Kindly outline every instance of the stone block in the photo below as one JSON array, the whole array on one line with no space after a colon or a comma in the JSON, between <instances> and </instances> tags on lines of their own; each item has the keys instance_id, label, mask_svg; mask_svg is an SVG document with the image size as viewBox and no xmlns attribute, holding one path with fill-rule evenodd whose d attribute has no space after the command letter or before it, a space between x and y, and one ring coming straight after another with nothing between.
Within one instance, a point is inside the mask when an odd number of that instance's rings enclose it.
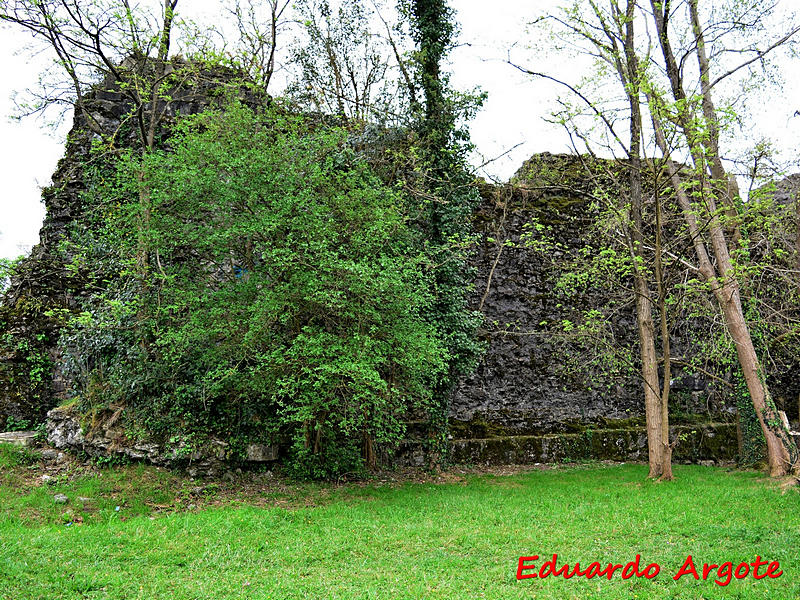
<instances>
[{"instance_id":1,"label":"stone block","mask_svg":"<svg viewBox=\"0 0 800 600\"><path fill-rule=\"evenodd\" d=\"M29 447L34 445L37 433L33 431L16 431L12 432L8 432L0 433L0 443L8 443L19 446Z\"/></svg>"},{"instance_id":2,"label":"stone block","mask_svg":"<svg viewBox=\"0 0 800 600\"><path fill-rule=\"evenodd\" d=\"M273 445L261 444L250 444L247 448L246 453L248 461L257 462L265 462L277 460L278 456L277 447Z\"/></svg>"}]
</instances>

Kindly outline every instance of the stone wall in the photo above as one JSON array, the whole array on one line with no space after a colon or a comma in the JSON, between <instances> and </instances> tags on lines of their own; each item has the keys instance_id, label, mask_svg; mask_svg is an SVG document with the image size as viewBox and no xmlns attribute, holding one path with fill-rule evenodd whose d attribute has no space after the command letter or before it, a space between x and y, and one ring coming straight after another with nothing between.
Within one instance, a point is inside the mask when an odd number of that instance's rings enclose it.
<instances>
[{"instance_id":1,"label":"stone wall","mask_svg":"<svg viewBox=\"0 0 800 600\"><path fill-rule=\"evenodd\" d=\"M47 415L47 441L56 448L80 453L97 458L144 461L157 465L172 467L184 467L210 476L225 470L234 459L234 454L229 443L224 440L212 438L204 441L202 445L197 445L186 439L173 439L163 443L132 440L117 421L122 410L112 411L103 419L96 419L94 423L87 423L69 406L51 409ZM252 466L272 463L278 459L278 448L271 445L250 443L244 449L244 458L234 461Z\"/></svg>"},{"instance_id":2,"label":"stone wall","mask_svg":"<svg viewBox=\"0 0 800 600\"><path fill-rule=\"evenodd\" d=\"M68 135L64 158L59 161L51 183L42 193L46 214L40 233L40 241L18 268L9 288L0 297L0 430L7 424L34 424L42 421L47 411L66 398L69 385L58 366L59 362L57 343L64 312L75 308L77 299L84 293L86 282L70 251L69 241L84 225L86 208L83 197L86 185L82 165L88 161L92 145L97 136L89 131L82 116L78 114ZM229 92L251 106L260 103L246 87L234 83L242 80L237 74L223 67L195 71L169 93L170 101L158 103L156 109L160 115L156 138L163 139L178 116L198 113L223 101ZM94 120L109 136L114 135L116 148L135 147L141 142L130 117L131 105L115 83L109 80L100 84L84 101ZM173 58L171 63L184 65L181 59Z\"/></svg>"},{"instance_id":3,"label":"stone wall","mask_svg":"<svg viewBox=\"0 0 800 600\"><path fill-rule=\"evenodd\" d=\"M570 316L574 306L565 306L552 287L558 273L556 256L546 255L526 242L533 223L543 224L568 252L584 245L591 217L588 200L593 188L582 174L581 159L573 156L541 154L528 161L508 186L482 186L482 202L473 216L478 237L475 259L476 281L472 302L486 317L480 334L488 349L475 373L460 383L451 405L451 458L464 462L537 462L575 458L639 459L646 447L641 382L635 375L606 379L590 370L569 374L563 368L564 357L548 332L552 324ZM81 222L83 179L79 164L87 158L92 139L79 119L70 134L66 153L43 196L48 210L40 240L0 304L0 428L6 419L40 421L48 410L65 399L68 385L56 367L58 319L45 314L56 309L72 309L81 292L81 278L68 268L71 257L62 243ZM735 414L731 404L718 394L712 394L706 379L676 372L671 399L675 434L682 433L688 442L675 453L678 460L732 459L736 454ZM121 432L107 428L85 437L76 415L55 411L50 418L51 437L62 446L94 453L120 452L126 456L163 462L173 449L125 444ZM227 75L218 72L193 83L191 89L175 94L162 127L167 128L175 115L197 113L212 104ZM110 130L119 129L127 109L121 94L112 88L96 91L93 107L96 119ZM636 345L635 320L631 307L618 313L613 325L619 342ZM412 429L404 460L418 463L423 460ZM790 187L778 187L782 198L795 194L800 177ZM796 395L797 378L789 377L784 388ZM588 295L576 301L591 308L598 299Z\"/></svg>"},{"instance_id":4,"label":"stone wall","mask_svg":"<svg viewBox=\"0 0 800 600\"><path fill-rule=\"evenodd\" d=\"M479 236L475 263L477 274L473 304L483 312L486 322L482 334L489 348L474 375L461 384L452 405L451 417L459 422L485 420L503 427L510 433L530 434L569 431L570 423L591 423L640 417L643 413L641 380L635 376L618 379L603 378L602 374L593 373L594 381L585 373L564 374L563 359L549 332L563 319L574 318L575 304L588 308L598 305L601 298L585 295L573 298L570 307L553 289L560 272L557 258L525 243L523 235L528 232L536 239L531 223L543 224L564 249L553 251L557 255L583 246L592 217L589 211L588 189L580 176L580 159L572 156L542 154L528 161L512 185L504 189L488 187L474 219ZM730 412L724 404L706 405L707 382L702 379L679 373L674 382L675 400L682 403L681 412L704 412L718 416ZM615 337L620 344L634 346L637 342L635 315L631 304L620 308L614 323Z\"/></svg>"},{"instance_id":5,"label":"stone wall","mask_svg":"<svg viewBox=\"0 0 800 600\"><path fill-rule=\"evenodd\" d=\"M550 333L553 325L574 317L575 303L590 308L604 299L581 295L568 307L553 288L559 272L557 255L582 247L592 218L589 207L591 188L581 173L585 167L576 156L541 154L529 159L507 187L485 186L482 203L475 214L478 243L474 264L477 270L473 303L486 317L481 334L488 348L474 375L461 382L451 406L452 459L463 462L542 462L575 458L647 459L642 382L635 374L613 379L591 369L563 369L564 358ZM733 459L737 453L735 409L726 395L712 392L706 380L675 369L671 397L672 422L688 437L684 448L676 451L676 460ZM615 337L620 344L636 349L637 337L633 304L622 308L614 320ZM533 223L541 224L563 248L545 254L534 244L526 243L526 233L535 241L536 233ZM672 341L679 348L682 340Z\"/></svg>"}]
</instances>

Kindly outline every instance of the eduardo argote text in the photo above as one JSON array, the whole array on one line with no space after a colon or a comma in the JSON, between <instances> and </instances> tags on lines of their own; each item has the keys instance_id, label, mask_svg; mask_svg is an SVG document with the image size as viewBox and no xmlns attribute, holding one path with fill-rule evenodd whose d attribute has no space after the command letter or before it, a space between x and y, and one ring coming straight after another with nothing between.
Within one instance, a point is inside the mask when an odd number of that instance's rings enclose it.
<instances>
[{"instance_id":1,"label":"eduardo argote text","mask_svg":"<svg viewBox=\"0 0 800 600\"><path fill-rule=\"evenodd\" d=\"M584 577L588 579L604 577L610 580L617 575L623 580L638 577L652 579L659 575L661 568L657 563L650 563L642 567L640 554L636 555L635 559L624 565L608 563L604 566L597 562L592 562L584 569L580 569L580 563L558 565L558 554L553 554L551 558L540 562L540 557L536 555L518 557L517 580L553 577L561 577L568 579L575 577ZM720 564L704 563L697 567L692 556L688 555L682 565L671 578L677 581L684 577L692 577L697 580L706 580L711 579L720 586L727 586L733 578L740 579L751 577L756 580L767 578L778 578L783 574L778 561L767 561L758 556L751 562L741 562L736 564L728 560Z\"/></svg>"}]
</instances>

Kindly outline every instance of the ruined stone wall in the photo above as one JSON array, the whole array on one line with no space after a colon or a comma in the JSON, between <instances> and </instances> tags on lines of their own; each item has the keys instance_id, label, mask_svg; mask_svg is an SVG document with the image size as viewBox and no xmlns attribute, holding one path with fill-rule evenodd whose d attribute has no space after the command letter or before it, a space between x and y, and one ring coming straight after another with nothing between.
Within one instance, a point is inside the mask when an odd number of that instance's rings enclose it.
<instances>
[{"instance_id":1,"label":"ruined stone wall","mask_svg":"<svg viewBox=\"0 0 800 600\"><path fill-rule=\"evenodd\" d=\"M18 268L9 288L0 297L0 427L37 424L43 420L47 411L65 398L69 384L59 370L58 333L65 314L76 307L76 301L84 293L86 282L70 251L69 240L85 226L83 217L90 208L84 205L85 179L83 169L89 159L93 140L99 136L90 132L81 115L76 115L67 139L64 158L60 160L50 186L42 191L46 214L40 233L40 241ZM247 88L236 83L241 81L240 75L224 68L196 69L182 80L180 85L166 94L171 100L157 103L156 109L160 117L155 138L164 139L178 116L198 113L221 102L227 93L236 94L244 103L260 103ZM115 148L135 148L140 146L139 135L134 126L130 102L112 80L101 83L84 101L96 124L113 140ZM171 63L184 65L176 57Z\"/></svg>"},{"instance_id":2,"label":"ruined stone wall","mask_svg":"<svg viewBox=\"0 0 800 600\"><path fill-rule=\"evenodd\" d=\"M606 380L587 370L570 375L562 368L565 358L547 332L550 326L569 316L573 306L565 306L552 287L558 274L552 258L525 243L533 222L544 224L567 250L583 247L591 218L588 199L593 187L582 177L578 158L545 154L532 157L509 186L483 186L483 200L473 216L478 239L474 264L477 273L472 302L486 317L480 335L488 348L475 373L461 382L451 404L451 459L463 462L532 462L581 458L645 459L646 455L641 381L634 374ZM60 321L47 315L55 309L71 309L82 292L80 278L68 268L71 258L64 244L86 210L82 197L84 182L80 164L88 157L92 137L78 120L71 131L65 155L53 177L53 185L43 192L47 213L40 240L0 304L0 429L7 417L36 423L65 396L67 385L57 368L56 337ZM686 440L676 451L677 460L732 459L736 454L736 431L732 405L711 392L707 380L677 371L671 397L675 435L683 434ZM226 76L203 78L171 102L163 128L167 128L174 115L198 113L211 104ZM106 89L97 92L93 100L96 119L111 131L120 130L128 110L121 93ZM619 342L636 345L636 326L632 306L618 313L614 325ZM421 462L419 447L411 438L405 462ZM589 308L599 299L587 296L577 301ZM788 376L789 385L797 386L798 378ZM110 437L96 436L108 446ZM781 194L797 193L779 188Z\"/></svg>"},{"instance_id":3,"label":"ruined stone wall","mask_svg":"<svg viewBox=\"0 0 800 600\"><path fill-rule=\"evenodd\" d=\"M566 306L553 287L559 274L558 259L525 242L526 233L536 239L531 223L540 223L564 248L555 255L583 247L593 217L589 208L590 184L580 175L583 168L579 157L545 154L532 157L508 187L487 186L474 220L479 239L474 262L477 272L473 303L486 317L481 335L487 344L487 351L474 374L461 382L450 409L454 461L471 462L529 462L578 458L646 459L642 380L635 374L612 379L587 367L563 369L565 358L548 332L563 319L573 318L574 305ZM671 397L672 422L690 434L677 459L732 459L737 451L733 403L712 392L706 380L675 369ZM615 340L638 353L635 315L632 304L621 308L614 321ZM588 295L572 300L587 308L597 306L602 299ZM698 428L709 425L705 435L698 435Z\"/></svg>"}]
</instances>

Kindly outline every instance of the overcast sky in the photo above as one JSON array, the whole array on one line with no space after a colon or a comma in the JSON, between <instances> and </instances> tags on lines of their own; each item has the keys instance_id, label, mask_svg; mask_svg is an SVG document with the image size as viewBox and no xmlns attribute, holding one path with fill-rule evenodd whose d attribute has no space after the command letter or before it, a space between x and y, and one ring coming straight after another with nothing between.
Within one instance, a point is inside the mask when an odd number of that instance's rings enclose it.
<instances>
[{"instance_id":1,"label":"overcast sky","mask_svg":"<svg viewBox=\"0 0 800 600\"><path fill-rule=\"evenodd\" d=\"M472 139L481 155L488 159L499 155L518 144L522 144L503 158L485 166L486 176L506 180L533 152L569 152L569 140L561 129L546 122L560 91L540 80L532 80L504 63L510 47L516 41L512 54L515 60L527 64L531 59L526 47L530 39L525 26L538 13L546 12L562 2L558 0L450 0L457 11L462 30L461 45L453 54L453 83L463 89L479 84L489 95L487 103L471 124ZM4 28L0 32L0 59L2 66L0 87L0 257L14 257L27 251L37 242L44 211L39 188L48 184L62 152L67 123L54 133L33 117L16 123L8 118L13 112L11 93L35 85L40 68L35 60L24 54L14 55L29 39L21 32ZM786 88L765 100L752 116L751 141L763 135L773 138L782 154L797 157L800 137L800 117L792 118L793 111L800 108L800 58L785 65ZM586 63L561 60L535 66L576 82ZM187 0L185 10L197 11L198 20L219 10L217 0ZM787 5L797 0L783 0Z\"/></svg>"}]
</instances>

